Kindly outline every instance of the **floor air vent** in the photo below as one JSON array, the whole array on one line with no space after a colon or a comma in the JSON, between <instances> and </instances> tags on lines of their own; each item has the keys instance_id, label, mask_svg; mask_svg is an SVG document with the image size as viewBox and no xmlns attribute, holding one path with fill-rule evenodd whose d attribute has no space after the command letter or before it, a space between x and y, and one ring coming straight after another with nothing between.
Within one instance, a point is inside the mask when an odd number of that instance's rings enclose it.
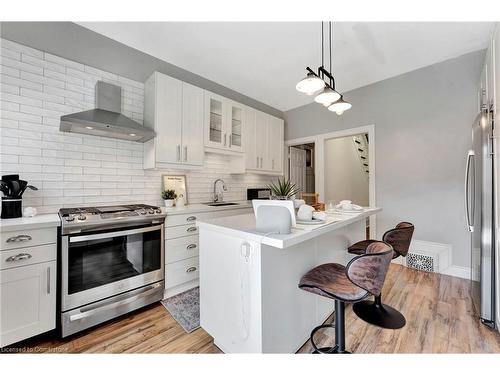
<instances>
[{"instance_id":1,"label":"floor air vent","mask_svg":"<svg viewBox=\"0 0 500 375\"><path fill-rule=\"evenodd\" d=\"M410 268L430 272L441 273L451 265L451 245L417 240L413 240L410 246L410 250L405 258L400 262Z\"/></svg>"},{"instance_id":2,"label":"floor air vent","mask_svg":"<svg viewBox=\"0 0 500 375\"><path fill-rule=\"evenodd\" d=\"M407 267L429 272L436 272L438 268L437 267L437 260L435 256L424 254L408 253L406 259L406 265Z\"/></svg>"}]
</instances>

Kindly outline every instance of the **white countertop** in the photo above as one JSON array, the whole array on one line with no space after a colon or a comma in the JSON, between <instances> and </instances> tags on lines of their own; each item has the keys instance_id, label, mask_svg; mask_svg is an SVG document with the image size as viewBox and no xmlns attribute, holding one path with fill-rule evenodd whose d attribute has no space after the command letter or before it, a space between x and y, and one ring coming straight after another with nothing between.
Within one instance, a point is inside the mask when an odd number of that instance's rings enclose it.
<instances>
[{"instance_id":1,"label":"white countertop","mask_svg":"<svg viewBox=\"0 0 500 375\"><path fill-rule=\"evenodd\" d=\"M168 216L172 215L187 214L203 212L212 212L228 210L232 210L250 208L252 207L252 201L234 201L234 203L238 203L237 205L219 206L210 206L206 204L190 204L183 206L163 207Z\"/></svg>"},{"instance_id":2,"label":"white countertop","mask_svg":"<svg viewBox=\"0 0 500 375\"><path fill-rule=\"evenodd\" d=\"M307 240L317 237L327 232L341 228L355 222L366 218L381 211L381 208L369 208L362 213L354 215L350 214L339 214L329 215L327 223L313 226L298 225L297 228L292 228L292 233L287 235L276 235L270 234L266 236L260 233L255 230L255 218L254 214L248 214L225 217L207 220L198 220L197 224L201 230L211 230L227 234L233 236L238 236L246 240L259 242L263 244L279 248L286 248Z\"/></svg>"},{"instance_id":3,"label":"white countertop","mask_svg":"<svg viewBox=\"0 0 500 375\"><path fill-rule=\"evenodd\" d=\"M58 214L42 214L32 217L25 217L9 219L0 219L0 231L7 231L22 230L43 228L52 227L57 227L61 225L60 219Z\"/></svg>"}]
</instances>

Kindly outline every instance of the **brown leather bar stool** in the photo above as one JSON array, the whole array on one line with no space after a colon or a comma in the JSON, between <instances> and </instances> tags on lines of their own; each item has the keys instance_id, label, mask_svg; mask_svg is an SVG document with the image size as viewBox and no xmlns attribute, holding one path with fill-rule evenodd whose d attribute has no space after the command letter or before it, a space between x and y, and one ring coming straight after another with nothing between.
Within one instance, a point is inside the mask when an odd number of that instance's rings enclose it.
<instances>
[{"instance_id":1,"label":"brown leather bar stool","mask_svg":"<svg viewBox=\"0 0 500 375\"><path fill-rule=\"evenodd\" d=\"M397 310L390 306L383 304L381 300L381 295L374 297L374 301L361 301L353 305L353 310L357 316L368 323L384 328L393 329L398 329L404 327L406 323L405 317ZM384 233L382 240L392 246L394 251L393 259L401 256L405 257L408 252L414 230L414 225L408 222L400 222L395 228L391 229ZM365 253L368 247L372 243L376 240L364 240L351 245L348 249L349 253L360 255Z\"/></svg>"},{"instance_id":2,"label":"brown leather bar stool","mask_svg":"<svg viewBox=\"0 0 500 375\"><path fill-rule=\"evenodd\" d=\"M335 324L324 324L316 327L312 330L310 338L315 353L331 354L329 353L349 353L345 348L345 304L363 300L370 294L379 296L392 258L393 249L390 245L381 241L374 241L367 246L365 253L352 259L345 267L341 264L333 263L323 264L312 269L303 276L298 285L300 289L335 300ZM314 340L315 333L321 329L335 327L335 346L318 348Z\"/></svg>"}]
</instances>

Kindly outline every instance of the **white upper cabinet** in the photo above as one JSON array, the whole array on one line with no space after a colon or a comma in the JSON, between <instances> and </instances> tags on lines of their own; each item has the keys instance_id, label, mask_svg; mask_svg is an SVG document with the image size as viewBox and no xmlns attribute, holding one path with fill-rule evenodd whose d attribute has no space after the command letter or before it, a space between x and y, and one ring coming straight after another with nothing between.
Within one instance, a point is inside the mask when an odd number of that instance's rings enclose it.
<instances>
[{"instance_id":1,"label":"white upper cabinet","mask_svg":"<svg viewBox=\"0 0 500 375\"><path fill-rule=\"evenodd\" d=\"M246 170L256 173L267 174L274 174L279 175L283 174L283 155L284 139L283 120L274 117L262 112L247 107L245 117L246 121L245 144L245 162Z\"/></svg>"},{"instance_id":2,"label":"white upper cabinet","mask_svg":"<svg viewBox=\"0 0 500 375\"><path fill-rule=\"evenodd\" d=\"M244 106L231 100L205 90L205 102L204 133L205 145L209 151L214 152L221 151L225 153L230 152L243 152L243 143L245 127L245 111Z\"/></svg>"},{"instance_id":3,"label":"white upper cabinet","mask_svg":"<svg viewBox=\"0 0 500 375\"><path fill-rule=\"evenodd\" d=\"M268 139L270 144L269 151L270 155L269 156L271 167L271 171L281 174L283 173L283 159L284 137L284 120L271 116L269 116L269 124Z\"/></svg>"},{"instance_id":4,"label":"white upper cabinet","mask_svg":"<svg viewBox=\"0 0 500 375\"><path fill-rule=\"evenodd\" d=\"M203 166L205 151L231 155L231 173L244 173L248 171L265 174L283 174L283 147L284 143L283 120L277 118L229 99L155 71L145 84L144 124L155 131L156 137L144 144L144 169L162 168L195 169Z\"/></svg>"},{"instance_id":5,"label":"white upper cabinet","mask_svg":"<svg viewBox=\"0 0 500 375\"><path fill-rule=\"evenodd\" d=\"M183 82L182 127L182 143L183 147L182 152L182 162L186 164L194 165L203 166L204 154L204 145L202 133L203 129L204 90L192 85Z\"/></svg>"},{"instance_id":6,"label":"white upper cabinet","mask_svg":"<svg viewBox=\"0 0 500 375\"><path fill-rule=\"evenodd\" d=\"M174 168L182 168L190 166L202 166L204 157L203 140L201 135L203 131L203 114L204 106L202 89L157 72L156 72L145 82L145 94L144 119L145 125L155 130L156 138L144 144L144 168L156 168L158 163L167 165L159 165Z\"/></svg>"}]
</instances>

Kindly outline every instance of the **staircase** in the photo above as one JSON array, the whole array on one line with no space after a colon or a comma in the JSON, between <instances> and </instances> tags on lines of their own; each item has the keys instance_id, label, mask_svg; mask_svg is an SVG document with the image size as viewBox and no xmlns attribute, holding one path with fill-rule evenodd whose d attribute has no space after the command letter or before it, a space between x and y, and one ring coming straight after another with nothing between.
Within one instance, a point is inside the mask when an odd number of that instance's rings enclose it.
<instances>
[{"instance_id":1,"label":"staircase","mask_svg":"<svg viewBox=\"0 0 500 375\"><path fill-rule=\"evenodd\" d=\"M369 176L369 164L368 141L368 134L357 135L352 137L353 143L359 159L362 170L365 172L367 179Z\"/></svg>"}]
</instances>

